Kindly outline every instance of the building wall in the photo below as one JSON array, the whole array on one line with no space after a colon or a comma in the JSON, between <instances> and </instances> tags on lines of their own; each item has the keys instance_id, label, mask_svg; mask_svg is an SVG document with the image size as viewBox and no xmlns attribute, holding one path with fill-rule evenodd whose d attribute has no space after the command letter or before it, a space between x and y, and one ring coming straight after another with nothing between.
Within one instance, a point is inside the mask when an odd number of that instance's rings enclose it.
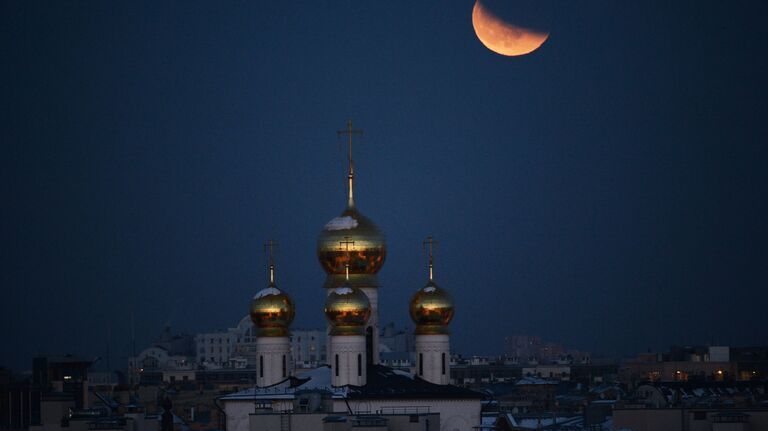
<instances>
[{"instance_id":1,"label":"building wall","mask_svg":"<svg viewBox=\"0 0 768 431\"><path fill-rule=\"evenodd\" d=\"M309 414L296 414L284 415L276 414L251 414L249 418L249 431L282 431L281 421L285 420L289 425L288 429L293 430L323 430L323 419L329 413L311 413Z\"/></svg>"},{"instance_id":2,"label":"building wall","mask_svg":"<svg viewBox=\"0 0 768 431\"><path fill-rule=\"evenodd\" d=\"M61 429L61 424L62 418L68 414L69 409L75 407L74 401L64 400L43 400L41 403L41 423L42 427L39 429L50 430L56 430Z\"/></svg>"},{"instance_id":3,"label":"building wall","mask_svg":"<svg viewBox=\"0 0 768 431\"><path fill-rule=\"evenodd\" d=\"M426 381L436 384L445 385L449 383L450 379L450 366L449 362L450 354L450 343L448 334L421 334L416 336L416 363L415 368L416 374Z\"/></svg>"},{"instance_id":4,"label":"building wall","mask_svg":"<svg viewBox=\"0 0 768 431\"><path fill-rule=\"evenodd\" d=\"M242 401L228 401L224 404L224 408L226 416L226 431L246 431L250 429L250 422L249 415L253 414L255 406L252 400Z\"/></svg>"},{"instance_id":5,"label":"building wall","mask_svg":"<svg viewBox=\"0 0 768 431\"><path fill-rule=\"evenodd\" d=\"M281 421L290 421L289 429L296 430L348 431L352 429L353 417L349 417L346 422L324 423L323 419L331 414L329 412L319 413L293 414L282 418L280 414L251 414L249 418L249 431L282 431ZM405 414L382 415L387 421L386 428L370 427L365 427L365 431L373 431L381 429L385 431L432 431L440 429L440 418L438 414L419 415L416 422L411 422L412 416Z\"/></svg>"},{"instance_id":6,"label":"building wall","mask_svg":"<svg viewBox=\"0 0 768 431\"><path fill-rule=\"evenodd\" d=\"M440 417L440 431L472 431L473 427L480 426L481 400L441 400L419 399L402 399L400 400L349 400L349 406L353 412L367 413L409 411L406 409L413 409L420 408L420 412L438 413ZM342 400L334 400L334 411L341 412L347 411L347 404Z\"/></svg>"},{"instance_id":7,"label":"building wall","mask_svg":"<svg viewBox=\"0 0 768 431\"><path fill-rule=\"evenodd\" d=\"M344 386L349 385L360 386L365 385L367 376L366 355L366 337L361 335L335 335L330 337L331 367L331 384L334 386Z\"/></svg>"},{"instance_id":8,"label":"building wall","mask_svg":"<svg viewBox=\"0 0 768 431\"><path fill-rule=\"evenodd\" d=\"M657 431L661 430L670 431L683 431L683 417L679 409L618 409L613 411L613 429L620 429L624 428L636 431Z\"/></svg>"},{"instance_id":9,"label":"building wall","mask_svg":"<svg viewBox=\"0 0 768 431\"><path fill-rule=\"evenodd\" d=\"M429 430L434 431L470 431L480 424L480 415L481 405L480 400L443 400L403 399L399 400L349 400L349 407L355 413L367 414L374 413L405 415L409 413L431 413ZM261 419L254 416L275 416L278 421L277 425L279 430L280 414L266 415L254 415L254 400L226 401L223 406L226 413L226 431L270 430L268 427L254 428L254 424L266 424L274 419ZM298 427L301 421L316 421L310 417L314 414L293 414L291 420L291 429L302 430L323 429L312 426L308 423L303 427ZM341 415L347 415L349 410L346 401L334 398L331 409ZM272 404L272 410L277 413L282 410L290 410L293 406L292 400L275 400ZM395 428L399 430L410 431L410 428ZM319 416L323 417L332 413L324 412ZM439 413L439 419L433 415ZM426 426L424 421L421 425Z\"/></svg>"},{"instance_id":10,"label":"building wall","mask_svg":"<svg viewBox=\"0 0 768 431\"><path fill-rule=\"evenodd\" d=\"M290 343L288 337L262 337L257 340L257 352L258 356L257 371L257 386L262 387L271 386L286 379L289 375L293 374L291 362Z\"/></svg>"},{"instance_id":11,"label":"building wall","mask_svg":"<svg viewBox=\"0 0 768 431\"><path fill-rule=\"evenodd\" d=\"M717 409L704 410L700 409L655 409L650 408L646 409L614 409L613 414L614 429L626 428L635 431L654 431L658 430L673 431L726 431L747 430L751 431L768 430L768 410L732 410L746 413L748 417L748 424L714 423L714 415L723 410ZM700 414L698 420L695 412L704 413L703 418Z\"/></svg>"},{"instance_id":12,"label":"building wall","mask_svg":"<svg viewBox=\"0 0 768 431\"><path fill-rule=\"evenodd\" d=\"M730 348L727 346L709 346L709 361L714 362L730 362Z\"/></svg>"}]
</instances>

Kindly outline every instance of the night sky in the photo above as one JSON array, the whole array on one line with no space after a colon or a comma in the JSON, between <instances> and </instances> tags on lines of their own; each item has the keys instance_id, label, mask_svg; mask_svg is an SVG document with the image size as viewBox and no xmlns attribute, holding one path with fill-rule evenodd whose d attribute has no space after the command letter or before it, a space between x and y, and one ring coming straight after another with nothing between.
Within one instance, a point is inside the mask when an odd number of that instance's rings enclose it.
<instances>
[{"instance_id":1,"label":"night sky","mask_svg":"<svg viewBox=\"0 0 768 431\"><path fill-rule=\"evenodd\" d=\"M505 334L536 334L569 347L616 355L697 343L748 345L768 343L768 223L768 4L764 2L562 1L552 4L549 41L531 55L505 58L480 44L471 25L472 1L143 2L1 2L0 7L0 190L2 194L0 301L0 364L25 370L36 353L104 356L109 343L112 367L127 367L133 313L137 346L142 349L168 325L175 331L196 332L235 326L267 279L262 242L277 239L277 281L298 304L294 327L323 327L324 275L315 256L316 235L345 205L345 149L334 133L350 118L366 133L355 147L357 207L387 233L389 254L380 276L380 321L412 326L407 314L408 299L426 280L426 261L420 244L427 234L437 237L435 278L458 302L452 329L452 351L467 354L502 354Z\"/></svg>"}]
</instances>

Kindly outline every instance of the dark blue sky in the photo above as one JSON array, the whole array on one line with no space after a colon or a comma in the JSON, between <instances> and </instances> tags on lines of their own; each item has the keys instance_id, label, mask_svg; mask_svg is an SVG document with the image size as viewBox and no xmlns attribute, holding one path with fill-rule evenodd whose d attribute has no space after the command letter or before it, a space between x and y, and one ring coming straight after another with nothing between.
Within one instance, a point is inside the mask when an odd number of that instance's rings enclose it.
<instances>
[{"instance_id":1,"label":"dark blue sky","mask_svg":"<svg viewBox=\"0 0 768 431\"><path fill-rule=\"evenodd\" d=\"M472 1L144 2L4 2L0 3L0 116L2 216L0 363L24 369L36 352L102 355L110 338L114 364L123 366L129 350L130 316L134 312L139 348L155 338L165 324L189 332L232 326L246 313L251 296L266 284L262 243L269 236L279 240L278 283L294 296L298 308L295 327L322 327L323 273L314 255L316 234L345 204L344 152L334 133L351 117L366 133L356 151L358 207L388 235L389 255L381 275L381 321L406 324L408 298L426 280L421 240L430 233L439 239L435 277L458 301L452 341L456 353L501 353L506 334L535 334L577 348L619 355L679 343L767 344L768 172L767 4L763 2L556 2L552 10L550 39L532 55L510 59L490 52L475 37L471 23Z\"/></svg>"}]
</instances>

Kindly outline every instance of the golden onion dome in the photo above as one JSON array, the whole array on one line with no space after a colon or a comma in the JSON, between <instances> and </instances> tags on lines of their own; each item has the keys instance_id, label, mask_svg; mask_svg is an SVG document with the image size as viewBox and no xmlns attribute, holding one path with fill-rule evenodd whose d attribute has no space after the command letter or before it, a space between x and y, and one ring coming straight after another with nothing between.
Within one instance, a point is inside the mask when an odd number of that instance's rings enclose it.
<instances>
[{"instance_id":1,"label":"golden onion dome","mask_svg":"<svg viewBox=\"0 0 768 431\"><path fill-rule=\"evenodd\" d=\"M386 257L386 247L384 235L372 221L358 212L354 206L350 206L339 216L328 222L318 236L317 245L317 253L321 266L329 275L329 280L334 279L333 285L328 287L339 287L344 280L345 266L349 259L349 268L350 280L359 280L362 286L368 283L375 283L375 275L382 267Z\"/></svg>"},{"instance_id":2,"label":"golden onion dome","mask_svg":"<svg viewBox=\"0 0 768 431\"><path fill-rule=\"evenodd\" d=\"M417 326L416 330L416 334L448 334L448 325L452 319L454 314L454 304L452 299L448 292L437 286L431 279L426 285L415 293L411 300L409 309L411 318Z\"/></svg>"},{"instance_id":3,"label":"golden onion dome","mask_svg":"<svg viewBox=\"0 0 768 431\"><path fill-rule=\"evenodd\" d=\"M327 319L332 326L331 335L363 335L365 326L371 314L371 306L368 297L361 289L355 287L346 286L332 289L327 297L324 308L324 312Z\"/></svg>"},{"instance_id":4,"label":"golden onion dome","mask_svg":"<svg viewBox=\"0 0 768 431\"><path fill-rule=\"evenodd\" d=\"M250 313L251 320L258 329L258 336L275 337L289 336L289 327L293 320L295 315L295 307L290 297L284 292L273 285L271 285L256 294L251 302Z\"/></svg>"}]
</instances>

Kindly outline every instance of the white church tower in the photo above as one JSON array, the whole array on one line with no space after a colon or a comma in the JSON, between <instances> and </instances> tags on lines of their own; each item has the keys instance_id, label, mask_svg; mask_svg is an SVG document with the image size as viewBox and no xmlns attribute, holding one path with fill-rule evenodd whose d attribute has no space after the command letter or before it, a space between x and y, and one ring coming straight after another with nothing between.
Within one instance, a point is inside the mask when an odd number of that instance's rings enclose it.
<instances>
[{"instance_id":1,"label":"white church tower","mask_svg":"<svg viewBox=\"0 0 768 431\"><path fill-rule=\"evenodd\" d=\"M269 257L269 285L255 295L251 303L250 316L257 329L256 349L257 363L257 378L256 383L258 387L266 387L274 385L288 378L292 373L291 348L289 328L295 315L295 307L290 297L275 285L275 268L273 254L274 242L270 240L265 244Z\"/></svg>"},{"instance_id":2,"label":"white church tower","mask_svg":"<svg viewBox=\"0 0 768 431\"><path fill-rule=\"evenodd\" d=\"M449 293L437 286L433 279L433 247L435 243L432 237L428 237L424 243L425 249L428 249L429 263L428 267L429 277L427 284L415 293L410 304L410 315L416 325L415 336L416 364L415 375L422 379L435 384L446 385L450 383L450 344L448 326L454 315L454 305Z\"/></svg>"},{"instance_id":3,"label":"white church tower","mask_svg":"<svg viewBox=\"0 0 768 431\"><path fill-rule=\"evenodd\" d=\"M365 386L367 379L366 348L366 327L371 314L371 305L369 299L362 290L347 283L345 286L335 288L328 294L324 308L324 312L331 328L328 342L329 348L329 356L328 361L331 367L331 384L336 387L349 385L358 386Z\"/></svg>"},{"instance_id":4,"label":"white church tower","mask_svg":"<svg viewBox=\"0 0 768 431\"><path fill-rule=\"evenodd\" d=\"M348 121L346 130L338 131L337 137L346 136L348 139L347 206L343 213L329 221L320 233L317 240L317 255L320 263L327 275L324 287L330 297L336 288L345 287L358 288L367 296L371 310L370 317L362 330L365 341L364 364L376 364L380 363L379 352L378 281L377 275L384 263L386 256L386 244L384 235L372 221L360 213L355 204L353 190L354 176L354 165L352 155L353 136L362 135L362 130L353 129L352 121ZM333 365L332 360L329 343L328 363ZM328 335L330 338L333 324L328 324Z\"/></svg>"}]
</instances>

